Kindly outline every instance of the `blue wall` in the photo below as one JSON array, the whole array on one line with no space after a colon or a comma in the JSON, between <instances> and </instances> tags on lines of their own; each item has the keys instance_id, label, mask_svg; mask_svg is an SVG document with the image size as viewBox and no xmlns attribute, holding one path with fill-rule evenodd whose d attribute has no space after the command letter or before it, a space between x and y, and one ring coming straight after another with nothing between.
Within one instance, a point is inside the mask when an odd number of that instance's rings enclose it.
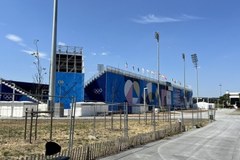
<instances>
[{"instance_id":1,"label":"blue wall","mask_svg":"<svg viewBox=\"0 0 240 160\"><path fill-rule=\"evenodd\" d=\"M157 105L158 101L156 97L157 93L157 84L144 80L130 77L110 72L107 72L89 84L85 89L85 100L96 101L100 101L110 103L118 103L127 102L131 105L138 104L143 104L144 90L145 86L147 88L146 99L147 104ZM183 88L180 88L176 86L173 86L168 82L160 85L160 92L159 90L161 101L161 106L170 105L173 109L173 106L180 107L184 105L184 92ZM192 90L186 90L186 97L187 101L191 101L192 94Z\"/></svg>"},{"instance_id":2,"label":"blue wall","mask_svg":"<svg viewBox=\"0 0 240 160\"><path fill-rule=\"evenodd\" d=\"M8 83L13 83L15 84L17 88L21 88L22 89L30 94L31 94L37 98L38 97L37 93L36 93L38 85L39 84L26 82L10 81L9 79ZM1 85L0 83L0 101L12 101L12 99L13 89L3 84ZM34 101L25 95L22 94L15 90L15 101ZM40 95L38 95L42 97L39 98L42 99L46 101L47 97L45 97L41 95L42 94L42 90L44 90L48 88L48 85L44 84L41 84L40 86Z\"/></svg>"},{"instance_id":3,"label":"blue wall","mask_svg":"<svg viewBox=\"0 0 240 160\"><path fill-rule=\"evenodd\" d=\"M56 75L56 80L55 85L56 83L55 92L56 96L55 98L55 102L58 103L60 102L64 104L64 109L68 109L70 108L70 104L72 101L72 97L76 97L76 101L78 102L80 101L84 101L84 74L80 73L64 72L57 72Z\"/></svg>"}]
</instances>

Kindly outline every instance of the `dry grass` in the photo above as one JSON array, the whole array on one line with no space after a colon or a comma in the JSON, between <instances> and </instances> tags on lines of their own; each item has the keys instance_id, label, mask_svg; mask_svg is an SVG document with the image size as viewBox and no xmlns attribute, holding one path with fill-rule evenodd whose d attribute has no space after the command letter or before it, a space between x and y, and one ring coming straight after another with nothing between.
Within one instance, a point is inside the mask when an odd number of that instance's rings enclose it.
<instances>
[{"instance_id":1,"label":"dry grass","mask_svg":"<svg viewBox=\"0 0 240 160\"><path fill-rule=\"evenodd\" d=\"M24 140L24 119L19 119L15 120L11 119L5 119L0 120L0 159L7 159L20 157L35 154L40 154L44 153L46 140L49 140L50 134L50 119L38 118L37 133L37 138L35 141L35 133L34 135L35 127L34 128L35 122L34 120L32 133L33 133L32 141L31 145L29 142L30 132L30 120L28 120L27 131L27 138L28 139ZM121 122L118 114L114 116L113 122L109 116L105 122L104 117L97 117L94 125L93 119L75 119L74 138L74 145L75 147L86 144L97 142L105 141L115 139L123 136L123 126L124 128L123 116ZM65 150L68 146L69 138L69 129L70 119L54 119L53 121L52 140L60 144ZM128 125L129 129L128 133L129 137L136 135L140 133L145 133L153 131L153 127L151 123L150 115L148 115L149 119L146 125L142 114L139 122L138 114L133 117L133 115L129 116ZM170 123L165 116L165 121L162 115L156 118L156 130L164 129L170 125ZM185 123L186 125L191 126L192 122L186 120ZM177 122L176 120L172 120L172 124Z\"/></svg>"}]
</instances>

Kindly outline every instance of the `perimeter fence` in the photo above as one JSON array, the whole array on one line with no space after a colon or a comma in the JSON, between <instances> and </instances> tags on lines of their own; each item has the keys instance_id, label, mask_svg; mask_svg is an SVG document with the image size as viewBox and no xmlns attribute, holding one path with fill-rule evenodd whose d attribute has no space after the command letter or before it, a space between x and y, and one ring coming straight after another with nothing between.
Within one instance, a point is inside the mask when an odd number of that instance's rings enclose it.
<instances>
[{"instance_id":1,"label":"perimeter fence","mask_svg":"<svg viewBox=\"0 0 240 160\"><path fill-rule=\"evenodd\" d=\"M204 110L196 109L184 110L172 108L168 106L162 107L161 109L153 105L130 105L127 103L119 103L109 104L89 102L90 103L77 103L74 98L68 98L70 101L70 108L64 111L61 104L56 104L57 108L49 107L43 104L37 103L24 103L22 104L12 101L1 103L0 110L0 159L19 159L23 160L32 159L46 159L45 153L45 146L46 142L51 141L57 142L62 148L62 152L55 156L63 155L72 157L74 159L94 159L98 157L103 157L112 154L140 145L191 129L200 127L214 120L215 110ZM64 101L65 96L60 99Z\"/></svg>"}]
</instances>

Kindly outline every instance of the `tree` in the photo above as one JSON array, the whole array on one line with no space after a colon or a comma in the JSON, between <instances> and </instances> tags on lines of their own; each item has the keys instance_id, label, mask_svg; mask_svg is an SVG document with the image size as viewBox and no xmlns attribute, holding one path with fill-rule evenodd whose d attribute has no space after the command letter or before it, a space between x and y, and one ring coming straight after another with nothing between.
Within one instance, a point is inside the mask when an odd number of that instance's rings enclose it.
<instances>
[{"instance_id":1,"label":"tree","mask_svg":"<svg viewBox=\"0 0 240 160\"><path fill-rule=\"evenodd\" d=\"M37 82L37 86L36 91L37 96L40 96L41 88L41 84L42 84L44 80L44 76L46 73L46 68L42 67L40 61L40 55L38 49L38 45L36 44L40 41L39 40L35 40L34 42L36 46L36 52L34 52L33 51L32 56L34 56L36 60L33 62L36 67L37 71L38 72L33 75L33 80L36 84Z\"/></svg>"}]
</instances>

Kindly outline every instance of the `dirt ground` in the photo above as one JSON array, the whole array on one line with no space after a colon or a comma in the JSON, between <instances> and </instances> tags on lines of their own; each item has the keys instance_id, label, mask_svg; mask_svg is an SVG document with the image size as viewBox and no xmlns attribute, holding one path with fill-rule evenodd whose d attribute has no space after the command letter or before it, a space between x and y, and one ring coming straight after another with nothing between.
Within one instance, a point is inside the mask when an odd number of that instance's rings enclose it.
<instances>
[{"instance_id":1,"label":"dirt ground","mask_svg":"<svg viewBox=\"0 0 240 160\"><path fill-rule=\"evenodd\" d=\"M37 128L35 128L35 120L33 123L31 143L30 142L30 120L28 119L26 134L25 133L25 123L24 119L0 119L0 159L20 158L28 155L37 154L43 154L45 151L45 143L50 140L50 119L46 118L40 117L37 124ZM124 121L124 117L119 115L115 115L111 120L111 116L106 117L96 117L96 119L90 118L79 118L75 119L73 143L74 147L90 143L99 142L115 139L123 136ZM61 145L63 149L67 149L69 142L70 124L70 120L66 118L62 119L53 119L52 136L52 140L56 142ZM129 115L128 124L128 133L129 137L142 133L145 133L153 131L153 119L149 113L147 120L147 125L146 123L144 115ZM156 130L160 130L170 126L171 124L178 123L177 118L175 118L175 115L171 115L171 123L170 123L168 114L167 116L162 114L163 115L156 115L155 119L156 123ZM185 120L185 125L191 128L192 122L191 120ZM35 134L35 129L37 129L37 134ZM208 120L203 123L207 124ZM26 135L26 139L24 139L25 134Z\"/></svg>"}]
</instances>

